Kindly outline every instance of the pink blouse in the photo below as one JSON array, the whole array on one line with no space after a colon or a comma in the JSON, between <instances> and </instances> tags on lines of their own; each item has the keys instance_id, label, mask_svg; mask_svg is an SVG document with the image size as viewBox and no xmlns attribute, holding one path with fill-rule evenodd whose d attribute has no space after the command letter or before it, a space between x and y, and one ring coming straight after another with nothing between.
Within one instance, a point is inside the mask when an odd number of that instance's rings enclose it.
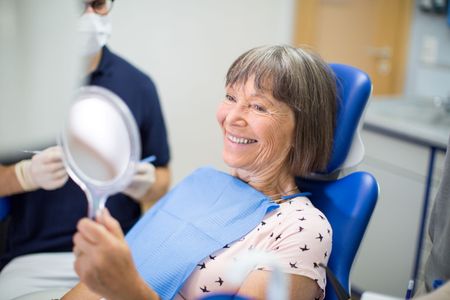
<instances>
[{"instance_id":1,"label":"pink blouse","mask_svg":"<svg viewBox=\"0 0 450 300\"><path fill-rule=\"evenodd\" d=\"M285 274L294 274L303 276L313 279L321 289L323 300L326 281L325 271L318 263L327 264L332 246L332 229L327 219L319 210L314 207L308 198L298 197L281 203L279 208L267 214L259 225L242 238L227 245L200 261L174 299L197 299L212 293L229 293L236 294L241 286L232 285L228 280L230 271L243 253L253 250L268 252L276 256ZM270 266L258 265L256 269L270 271Z\"/></svg>"}]
</instances>

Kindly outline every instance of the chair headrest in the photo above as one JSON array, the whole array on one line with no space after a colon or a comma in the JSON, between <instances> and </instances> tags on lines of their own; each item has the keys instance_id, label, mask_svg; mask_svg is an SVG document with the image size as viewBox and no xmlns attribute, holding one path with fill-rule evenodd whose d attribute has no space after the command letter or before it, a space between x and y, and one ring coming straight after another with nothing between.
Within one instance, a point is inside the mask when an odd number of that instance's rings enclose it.
<instances>
[{"instance_id":1,"label":"chair headrest","mask_svg":"<svg viewBox=\"0 0 450 300\"><path fill-rule=\"evenodd\" d=\"M362 126L362 116L371 93L372 87L371 81L368 75L359 69L348 65L338 64L330 64L330 66L335 73L337 80L338 95L340 102L336 124L332 154L326 171L327 175L333 173L340 169L355 166L360 163L364 155L364 147L359 132Z\"/></svg>"}]
</instances>

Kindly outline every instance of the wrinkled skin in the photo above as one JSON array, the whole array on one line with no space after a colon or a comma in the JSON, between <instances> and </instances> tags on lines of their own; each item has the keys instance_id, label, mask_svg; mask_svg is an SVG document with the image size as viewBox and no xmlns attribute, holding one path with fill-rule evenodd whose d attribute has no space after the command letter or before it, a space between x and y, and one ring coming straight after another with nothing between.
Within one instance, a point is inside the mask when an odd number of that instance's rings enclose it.
<instances>
[{"instance_id":1,"label":"wrinkled skin","mask_svg":"<svg viewBox=\"0 0 450 300\"><path fill-rule=\"evenodd\" d=\"M294 186L293 177L287 164L287 158L292 146L294 128L295 124L294 113L288 105L275 99L270 92L256 90L251 76L246 83L227 87L225 100L220 104L216 116L224 135L224 141L223 158L226 164L233 169L232 173L268 195L279 194L285 192Z\"/></svg>"}]
</instances>

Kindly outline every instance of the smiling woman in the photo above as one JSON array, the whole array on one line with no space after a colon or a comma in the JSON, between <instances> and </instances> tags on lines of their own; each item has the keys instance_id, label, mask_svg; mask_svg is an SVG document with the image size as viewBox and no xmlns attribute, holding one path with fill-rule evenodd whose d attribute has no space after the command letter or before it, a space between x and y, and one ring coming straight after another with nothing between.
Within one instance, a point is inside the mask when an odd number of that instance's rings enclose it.
<instances>
[{"instance_id":1,"label":"smiling woman","mask_svg":"<svg viewBox=\"0 0 450 300\"><path fill-rule=\"evenodd\" d=\"M119 299L197 299L210 293L226 293L258 299L266 299L266 290L272 271L271 266L265 264L257 265L239 285L232 284L225 276L226 269L250 251L266 252L274 256L291 283L287 294L296 299L323 299L326 282L325 271L319 264L327 264L331 251L332 229L326 218L296 186L294 177L324 170L330 156L337 104L335 76L326 63L315 54L288 46L269 46L252 49L240 56L232 65L227 75L225 100L219 105L216 116L223 133L223 158L231 169L231 175L207 168L199 169L180 183L137 223L125 239L117 223L106 210L97 218L97 223L88 219L80 220L74 240L76 257L75 268L82 282L63 299L97 299L99 294L110 300Z\"/></svg>"},{"instance_id":2,"label":"smiling woman","mask_svg":"<svg viewBox=\"0 0 450 300\"><path fill-rule=\"evenodd\" d=\"M286 158L292 147L295 121L293 112L287 104L274 99L270 92L257 92L254 82L254 77L250 77L245 83L228 86L226 98L217 111L217 118L222 128L224 136L223 158L226 164L236 170L235 175L247 182L256 184L264 178L253 178L255 175L271 176L273 172L278 173L283 178L289 177L290 169L285 167L288 162ZM267 170L269 160L271 163L271 173Z\"/></svg>"},{"instance_id":3,"label":"smiling woman","mask_svg":"<svg viewBox=\"0 0 450 300\"><path fill-rule=\"evenodd\" d=\"M328 65L316 54L305 49L280 46L276 47L262 47L250 50L239 57L229 69L226 80L227 92L226 101L245 103L254 116L259 116L262 121L264 116L273 121L273 127L281 126L289 131L290 121L294 123L294 131L291 136L286 138L295 151L289 151L289 163L295 176L304 176L324 169L331 154L331 146L337 108L337 103L328 99L336 99L336 89L334 75L329 69ZM277 130L275 134L280 139L279 135L284 131ZM222 117L222 112L219 108L218 118ZM284 156L283 154L278 152L278 156ZM236 95L237 91L241 95Z\"/></svg>"}]
</instances>

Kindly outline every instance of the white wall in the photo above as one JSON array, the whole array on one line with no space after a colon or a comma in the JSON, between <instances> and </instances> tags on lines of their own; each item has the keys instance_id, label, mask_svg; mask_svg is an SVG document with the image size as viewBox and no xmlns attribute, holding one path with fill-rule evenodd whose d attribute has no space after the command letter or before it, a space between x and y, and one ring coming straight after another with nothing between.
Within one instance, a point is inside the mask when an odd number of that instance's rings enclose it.
<instances>
[{"instance_id":1,"label":"white wall","mask_svg":"<svg viewBox=\"0 0 450 300\"><path fill-rule=\"evenodd\" d=\"M143 0L116 0L112 13L113 23L113 32L110 44L112 50L120 54L152 77L157 84L169 132L172 157L173 183L177 182L197 167L205 165L212 165L225 170L221 155L222 140L220 131L215 118L215 111L224 94L224 80L227 69L234 59L243 52L253 47L265 44L282 43L290 43L291 39L294 0Z\"/></svg>"}]
</instances>

